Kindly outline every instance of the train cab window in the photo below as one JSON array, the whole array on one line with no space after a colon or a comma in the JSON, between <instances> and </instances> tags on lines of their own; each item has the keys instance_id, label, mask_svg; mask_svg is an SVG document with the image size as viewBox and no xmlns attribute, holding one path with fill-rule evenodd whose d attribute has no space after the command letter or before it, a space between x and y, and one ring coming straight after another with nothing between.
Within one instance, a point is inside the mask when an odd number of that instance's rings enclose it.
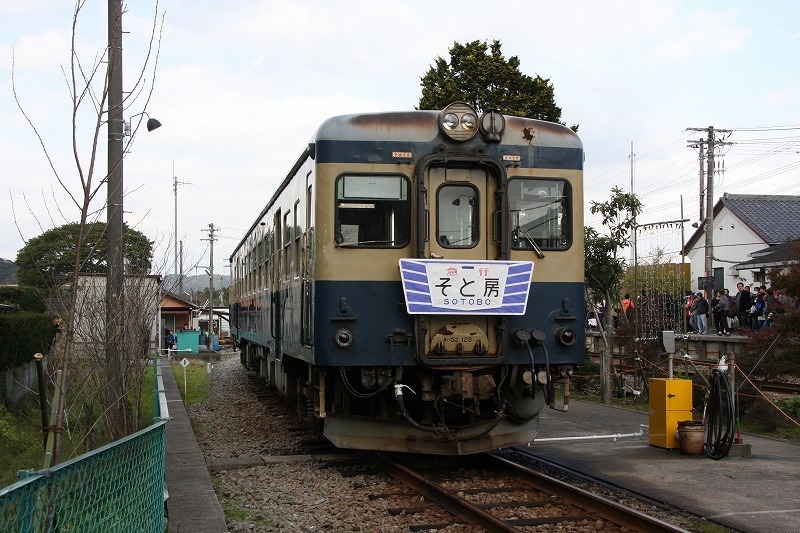
<instances>
[{"instance_id":1,"label":"train cab window","mask_svg":"<svg viewBox=\"0 0 800 533\"><path fill-rule=\"evenodd\" d=\"M479 238L479 228L478 224L479 214L478 191L470 185L444 185L438 189L436 209L437 217L437 238L439 245L445 248L470 248L476 245Z\"/></svg>"},{"instance_id":2,"label":"train cab window","mask_svg":"<svg viewBox=\"0 0 800 533\"><path fill-rule=\"evenodd\" d=\"M336 212L336 227L335 240L337 245L352 247L405 247L410 241L410 205L407 179L403 176L361 175L343 175L337 181Z\"/></svg>"},{"instance_id":3,"label":"train cab window","mask_svg":"<svg viewBox=\"0 0 800 533\"><path fill-rule=\"evenodd\" d=\"M509 180L508 188L511 220L512 248L523 250L533 250L537 249L562 250L570 247L572 239L571 208L571 187L567 181L558 179L513 178Z\"/></svg>"}]
</instances>

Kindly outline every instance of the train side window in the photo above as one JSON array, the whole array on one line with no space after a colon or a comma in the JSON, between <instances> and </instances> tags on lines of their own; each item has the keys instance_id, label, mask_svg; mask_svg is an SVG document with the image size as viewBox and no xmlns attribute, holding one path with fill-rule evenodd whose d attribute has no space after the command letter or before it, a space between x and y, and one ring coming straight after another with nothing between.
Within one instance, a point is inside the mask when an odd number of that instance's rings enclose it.
<instances>
[{"instance_id":1,"label":"train side window","mask_svg":"<svg viewBox=\"0 0 800 533\"><path fill-rule=\"evenodd\" d=\"M572 240L572 221L571 216L572 193L570 184L566 180L556 179L512 178L508 183L512 248L523 250L534 250L538 247L544 250L564 250L570 247Z\"/></svg>"},{"instance_id":2,"label":"train side window","mask_svg":"<svg viewBox=\"0 0 800 533\"><path fill-rule=\"evenodd\" d=\"M437 209L436 213L437 233L437 238L439 245L445 248L470 248L475 246L479 239L479 214L478 191L474 187L466 185L444 185L437 190Z\"/></svg>"},{"instance_id":3,"label":"train side window","mask_svg":"<svg viewBox=\"0 0 800 533\"><path fill-rule=\"evenodd\" d=\"M391 175L343 175L338 178L337 182L335 243L340 246L385 248L390 247L406 247L410 240L410 202L408 193L409 185L405 176Z\"/></svg>"}]
</instances>

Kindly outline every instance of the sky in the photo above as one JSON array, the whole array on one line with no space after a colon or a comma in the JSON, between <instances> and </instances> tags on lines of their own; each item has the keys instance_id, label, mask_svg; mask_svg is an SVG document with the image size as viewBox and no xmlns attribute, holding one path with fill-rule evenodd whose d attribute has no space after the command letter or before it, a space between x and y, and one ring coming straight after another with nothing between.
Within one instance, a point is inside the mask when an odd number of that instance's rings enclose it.
<instances>
[{"instance_id":1,"label":"sky","mask_svg":"<svg viewBox=\"0 0 800 533\"><path fill-rule=\"evenodd\" d=\"M228 273L228 257L324 119L347 113L411 110L420 102L420 79L439 56L447 60L452 43L499 39L505 57L518 56L522 73L550 79L565 124L578 124L585 151L585 223L599 228L601 219L589 212L590 201L607 201L613 187L635 192L645 206L639 224L688 219L686 239L699 217L700 189L697 149L689 146L712 126L719 132L713 192L716 201L723 193L800 195L800 3L793 0L756 2L620 1L486 1L266 0L130 0L124 3L124 82L128 117L135 131L124 163L125 221L155 242L155 271L164 275L175 271L175 241L182 242L184 274L201 274L209 264L209 223L218 228L213 252L215 273ZM78 141L73 146L71 68L87 77L102 58L107 40L107 1L84 0L75 25L76 62L71 61L75 4L66 0L0 0L0 258L13 259L26 240L78 218L82 178L94 167L93 188L106 174L106 132L100 131L96 161L91 158L97 102L88 94L78 111ZM680 246L679 231L668 228L650 235L650 245L675 255ZM105 187L99 188L91 205L93 216L104 222ZM144 127L147 116L158 118L163 127L148 133Z\"/></svg>"}]
</instances>

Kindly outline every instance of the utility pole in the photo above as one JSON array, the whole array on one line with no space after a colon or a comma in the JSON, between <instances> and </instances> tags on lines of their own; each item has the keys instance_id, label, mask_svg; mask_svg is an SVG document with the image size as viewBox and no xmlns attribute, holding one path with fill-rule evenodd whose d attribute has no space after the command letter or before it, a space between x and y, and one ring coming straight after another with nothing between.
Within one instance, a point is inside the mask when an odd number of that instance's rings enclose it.
<instances>
[{"instance_id":1,"label":"utility pole","mask_svg":"<svg viewBox=\"0 0 800 533\"><path fill-rule=\"evenodd\" d=\"M714 187L714 171L715 131L713 126L709 126L707 130L708 134L708 150L707 155L708 159L707 170L707 198L705 226L705 278L713 277L713 221ZM711 295L707 295L710 301Z\"/></svg>"},{"instance_id":2,"label":"utility pole","mask_svg":"<svg viewBox=\"0 0 800 533\"><path fill-rule=\"evenodd\" d=\"M201 239L204 240L208 240L210 244L209 277L210 275L209 292L209 334L207 340L207 346L210 350L213 346L214 322L214 289L213 266L214 262L213 253L215 239L215 232L218 230L212 222L208 226L209 230L201 230L203 231L207 231L209 235L208 239Z\"/></svg>"},{"instance_id":3,"label":"utility pole","mask_svg":"<svg viewBox=\"0 0 800 533\"><path fill-rule=\"evenodd\" d=\"M124 131L123 98L122 35L122 0L108 0L108 127L107 230L106 338L105 360L106 368L106 395L107 405L114 406L111 420L116 422L112 430L112 439L120 438L124 429L120 424L120 415L125 399L121 397L121 356L123 351L124 289L123 202L123 153Z\"/></svg>"},{"instance_id":4,"label":"utility pole","mask_svg":"<svg viewBox=\"0 0 800 533\"><path fill-rule=\"evenodd\" d=\"M701 139L699 140L690 140L686 142L692 143L686 146L691 148L695 148L699 150L698 164L699 172L699 220L703 223L705 219L705 147L706 141ZM704 130L692 129L692 131L702 131Z\"/></svg>"},{"instance_id":5,"label":"utility pole","mask_svg":"<svg viewBox=\"0 0 800 533\"><path fill-rule=\"evenodd\" d=\"M632 196L635 192L635 180L634 173L635 163L634 144L631 140L630 165L630 193ZM636 231L634 231L632 253L632 261L636 266L637 242L637 238ZM636 224L636 219L634 213L633 223L635 227ZM634 291L636 291L636 279L634 279ZM634 278L636 278L636 274L637 269L634 267Z\"/></svg>"},{"instance_id":6,"label":"utility pole","mask_svg":"<svg viewBox=\"0 0 800 533\"><path fill-rule=\"evenodd\" d=\"M704 226L705 247L704 277L708 278L713 277L713 222L714 190L713 186L715 169L714 155L716 146L727 143L716 140L716 133L730 133L731 130L716 129L712 126L705 128L688 128L689 131L703 131L707 133L707 140L690 141L692 147L699 147L700 151L700 217ZM705 175L705 188L703 182L703 153L704 145L707 146L707 171ZM703 214L703 192L706 194L705 218Z\"/></svg>"},{"instance_id":7,"label":"utility pole","mask_svg":"<svg viewBox=\"0 0 800 533\"><path fill-rule=\"evenodd\" d=\"M699 220L705 220L705 207L704 203L705 195L705 188L704 184L705 172L705 162L704 151L705 143L701 141L698 146L699 150Z\"/></svg>"},{"instance_id":8,"label":"utility pole","mask_svg":"<svg viewBox=\"0 0 800 533\"><path fill-rule=\"evenodd\" d=\"M179 244L180 251L179 252L179 270L180 274L179 279L179 294L183 295L183 241L181 240Z\"/></svg>"},{"instance_id":9,"label":"utility pole","mask_svg":"<svg viewBox=\"0 0 800 533\"><path fill-rule=\"evenodd\" d=\"M179 271L178 258L178 206L177 193L179 184L183 185L190 184L189 182L180 182L175 174L174 161L173 163L173 180L174 202L174 255L175 253L174 264L175 274L178 279L179 287L179 294L183 294L183 275L182 264Z\"/></svg>"}]
</instances>

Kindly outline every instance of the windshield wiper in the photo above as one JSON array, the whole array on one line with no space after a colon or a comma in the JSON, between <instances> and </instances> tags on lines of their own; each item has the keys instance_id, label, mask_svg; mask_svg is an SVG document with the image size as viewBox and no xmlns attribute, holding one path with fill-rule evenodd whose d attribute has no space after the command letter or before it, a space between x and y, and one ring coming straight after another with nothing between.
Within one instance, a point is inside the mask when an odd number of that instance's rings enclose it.
<instances>
[{"instance_id":1,"label":"windshield wiper","mask_svg":"<svg viewBox=\"0 0 800 533\"><path fill-rule=\"evenodd\" d=\"M529 241L538 258L544 258L545 256L540 247L536 243L524 225L519 225L518 228L523 234L525 238Z\"/></svg>"}]
</instances>

